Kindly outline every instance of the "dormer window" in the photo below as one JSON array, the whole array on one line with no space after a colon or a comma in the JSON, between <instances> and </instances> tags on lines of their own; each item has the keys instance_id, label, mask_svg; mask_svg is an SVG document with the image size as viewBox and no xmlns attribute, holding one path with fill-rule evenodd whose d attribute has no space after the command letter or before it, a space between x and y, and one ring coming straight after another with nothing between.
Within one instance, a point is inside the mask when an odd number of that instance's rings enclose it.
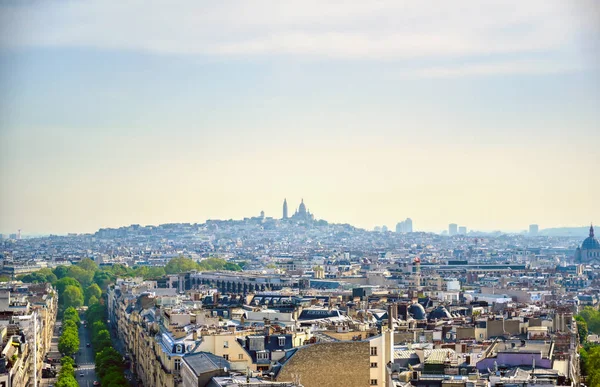
<instances>
[{"instance_id":1,"label":"dormer window","mask_svg":"<svg viewBox=\"0 0 600 387\"><path fill-rule=\"evenodd\" d=\"M286 338L284 337L279 337L278 339L279 345L280 347L284 347L285 345Z\"/></svg>"}]
</instances>

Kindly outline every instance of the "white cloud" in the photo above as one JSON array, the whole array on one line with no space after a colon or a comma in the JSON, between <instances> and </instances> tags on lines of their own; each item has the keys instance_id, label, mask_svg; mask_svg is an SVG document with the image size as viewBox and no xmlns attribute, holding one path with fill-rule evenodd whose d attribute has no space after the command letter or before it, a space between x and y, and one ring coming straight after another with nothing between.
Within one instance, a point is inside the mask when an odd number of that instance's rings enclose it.
<instances>
[{"instance_id":1,"label":"white cloud","mask_svg":"<svg viewBox=\"0 0 600 387\"><path fill-rule=\"evenodd\" d=\"M6 6L0 10L0 25L4 26L0 35L0 47L30 46L89 47L108 49L137 50L162 54L187 54L226 57L295 56L310 59L328 58L385 60L466 58L490 55L524 55L572 49L595 24L580 15L581 8L562 0L519 0L391 1L332 1L312 0L290 1L191 1L175 0L170 2L153 0L139 1L109 2L102 0L54 1L32 2L30 6ZM475 71L489 71L475 65Z\"/></svg>"}]
</instances>

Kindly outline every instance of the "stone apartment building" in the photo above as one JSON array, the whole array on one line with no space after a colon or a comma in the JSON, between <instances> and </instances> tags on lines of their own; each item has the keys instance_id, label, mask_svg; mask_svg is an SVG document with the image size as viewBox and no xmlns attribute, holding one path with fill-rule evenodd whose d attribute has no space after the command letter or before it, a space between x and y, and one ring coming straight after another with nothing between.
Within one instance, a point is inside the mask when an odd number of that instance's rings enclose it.
<instances>
[{"instance_id":1,"label":"stone apartment building","mask_svg":"<svg viewBox=\"0 0 600 387\"><path fill-rule=\"evenodd\" d=\"M41 381L42 371L45 355L49 352L57 311L57 298L54 289L48 284L36 284L6 283L0 290L0 336L2 340L2 348L0 356L0 387L16 387L25 386L33 382L35 369L38 381ZM35 350L37 348L37 364L34 364Z\"/></svg>"}]
</instances>

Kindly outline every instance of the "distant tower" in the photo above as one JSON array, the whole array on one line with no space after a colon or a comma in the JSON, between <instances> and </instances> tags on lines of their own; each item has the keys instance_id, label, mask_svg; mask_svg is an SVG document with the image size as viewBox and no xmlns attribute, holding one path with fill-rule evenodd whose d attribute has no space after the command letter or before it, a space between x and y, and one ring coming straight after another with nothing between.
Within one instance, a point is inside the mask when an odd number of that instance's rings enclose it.
<instances>
[{"instance_id":1,"label":"distant tower","mask_svg":"<svg viewBox=\"0 0 600 387\"><path fill-rule=\"evenodd\" d=\"M405 226L405 232L410 233L414 232L413 231L413 223L411 218L407 218L404 222Z\"/></svg>"},{"instance_id":2,"label":"distant tower","mask_svg":"<svg viewBox=\"0 0 600 387\"><path fill-rule=\"evenodd\" d=\"M539 231L539 226L536 224L533 224L529 225L529 235L532 236L537 236Z\"/></svg>"},{"instance_id":3,"label":"distant tower","mask_svg":"<svg viewBox=\"0 0 600 387\"><path fill-rule=\"evenodd\" d=\"M421 284L421 270L420 266L421 262L419 257L416 257L413 262L414 286L415 285L416 290L420 290Z\"/></svg>"},{"instance_id":4,"label":"distant tower","mask_svg":"<svg viewBox=\"0 0 600 387\"><path fill-rule=\"evenodd\" d=\"M458 231L458 225L453 223L451 224L449 224L448 234L451 236L457 235Z\"/></svg>"},{"instance_id":5,"label":"distant tower","mask_svg":"<svg viewBox=\"0 0 600 387\"><path fill-rule=\"evenodd\" d=\"M17 238L15 239L20 240L21 238L21 229L18 229Z\"/></svg>"},{"instance_id":6,"label":"distant tower","mask_svg":"<svg viewBox=\"0 0 600 387\"><path fill-rule=\"evenodd\" d=\"M283 206L283 219L288 219L288 208L287 201L288 200L284 199Z\"/></svg>"}]
</instances>

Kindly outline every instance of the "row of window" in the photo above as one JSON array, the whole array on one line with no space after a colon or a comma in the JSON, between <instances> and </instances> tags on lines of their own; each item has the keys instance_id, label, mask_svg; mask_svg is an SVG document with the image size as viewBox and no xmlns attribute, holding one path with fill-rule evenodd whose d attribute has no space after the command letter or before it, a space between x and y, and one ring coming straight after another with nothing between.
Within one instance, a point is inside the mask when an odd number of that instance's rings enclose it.
<instances>
[{"instance_id":1,"label":"row of window","mask_svg":"<svg viewBox=\"0 0 600 387\"><path fill-rule=\"evenodd\" d=\"M223 357L225 360L229 360L229 356L228 354L224 354ZM238 354L238 360L243 360L243 354Z\"/></svg>"}]
</instances>

